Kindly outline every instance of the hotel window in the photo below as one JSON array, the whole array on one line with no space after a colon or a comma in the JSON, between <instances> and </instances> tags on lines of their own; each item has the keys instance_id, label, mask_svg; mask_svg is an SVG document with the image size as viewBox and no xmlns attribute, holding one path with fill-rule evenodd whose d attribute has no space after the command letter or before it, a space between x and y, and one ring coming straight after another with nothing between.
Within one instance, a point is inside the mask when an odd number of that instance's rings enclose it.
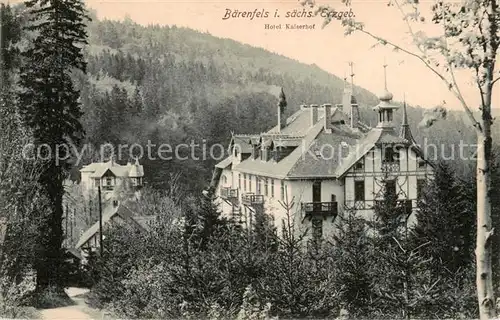
<instances>
[{"instance_id":1,"label":"hotel window","mask_svg":"<svg viewBox=\"0 0 500 320\"><path fill-rule=\"evenodd\" d=\"M387 113L387 117L388 117L387 121L389 121L389 122L393 120L393 114L391 110L388 110Z\"/></svg>"},{"instance_id":2,"label":"hotel window","mask_svg":"<svg viewBox=\"0 0 500 320\"><path fill-rule=\"evenodd\" d=\"M248 175L244 174L244 179L243 190L246 191L247 181L247 176Z\"/></svg>"},{"instance_id":3,"label":"hotel window","mask_svg":"<svg viewBox=\"0 0 500 320\"><path fill-rule=\"evenodd\" d=\"M280 186L281 200L284 201L285 199L285 193L284 182L282 179L280 182Z\"/></svg>"},{"instance_id":4,"label":"hotel window","mask_svg":"<svg viewBox=\"0 0 500 320\"><path fill-rule=\"evenodd\" d=\"M426 184L426 180L424 179L417 179L417 199L421 199L424 193L425 188Z\"/></svg>"},{"instance_id":5,"label":"hotel window","mask_svg":"<svg viewBox=\"0 0 500 320\"><path fill-rule=\"evenodd\" d=\"M223 182L226 186L227 184L227 177L225 174L223 177Z\"/></svg>"},{"instance_id":6,"label":"hotel window","mask_svg":"<svg viewBox=\"0 0 500 320\"><path fill-rule=\"evenodd\" d=\"M271 179L271 197L275 198L274 197L274 179Z\"/></svg>"},{"instance_id":7,"label":"hotel window","mask_svg":"<svg viewBox=\"0 0 500 320\"><path fill-rule=\"evenodd\" d=\"M425 168L426 166L425 160L421 159L419 159L418 162L418 168Z\"/></svg>"},{"instance_id":8,"label":"hotel window","mask_svg":"<svg viewBox=\"0 0 500 320\"><path fill-rule=\"evenodd\" d=\"M268 188L269 190L268 185L268 178L265 178L264 183L264 192L265 196L268 196L268 190L269 192Z\"/></svg>"},{"instance_id":9,"label":"hotel window","mask_svg":"<svg viewBox=\"0 0 500 320\"><path fill-rule=\"evenodd\" d=\"M262 194L261 193L261 180L260 178L256 176L255 178L256 182L256 189L258 190L256 190L258 195Z\"/></svg>"},{"instance_id":10,"label":"hotel window","mask_svg":"<svg viewBox=\"0 0 500 320\"><path fill-rule=\"evenodd\" d=\"M384 162L393 163L398 161L399 159L399 155L397 150L395 150L393 146L387 146L383 148L384 154Z\"/></svg>"},{"instance_id":11,"label":"hotel window","mask_svg":"<svg viewBox=\"0 0 500 320\"><path fill-rule=\"evenodd\" d=\"M252 192L252 175L249 175L248 179L249 183L249 192Z\"/></svg>"},{"instance_id":12,"label":"hotel window","mask_svg":"<svg viewBox=\"0 0 500 320\"><path fill-rule=\"evenodd\" d=\"M364 167L363 159L359 161L355 164L355 170L358 171L362 171Z\"/></svg>"},{"instance_id":13,"label":"hotel window","mask_svg":"<svg viewBox=\"0 0 500 320\"><path fill-rule=\"evenodd\" d=\"M110 177L106 177L106 186L111 186L112 184L112 178Z\"/></svg>"},{"instance_id":14,"label":"hotel window","mask_svg":"<svg viewBox=\"0 0 500 320\"><path fill-rule=\"evenodd\" d=\"M238 174L238 188L241 189L241 174Z\"/></svg>"},{"instance_id":15,"label":"hotel window","mask_svg":"<svg viewBox=\"0 0 500 320\"><path fill-rule=\"evenodd\" d=\"M355 181L354 189L355 193L355 201L364 201L365 199L365 185L364 181Z\"/></svg>"}]
</instances>

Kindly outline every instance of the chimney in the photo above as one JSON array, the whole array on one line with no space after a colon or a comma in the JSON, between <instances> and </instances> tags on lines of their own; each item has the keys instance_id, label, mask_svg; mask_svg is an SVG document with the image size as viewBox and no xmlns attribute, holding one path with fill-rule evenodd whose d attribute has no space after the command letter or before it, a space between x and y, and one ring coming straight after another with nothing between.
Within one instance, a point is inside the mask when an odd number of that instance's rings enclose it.
<instances>
[{"instance_id":1,"label":"chimney","mask_svg":"<svg viewBox=\"0 0 500 320\"><path fill-rule=\"evenodd\" d=\"M286 97L284 93L283 88L281 88L281 91L279 95L278 110L278 130L281 131L286 125L286 120L284 115L286 108L287 104Z\"/></svg>"},{"instance_id":2,"label":"chimney","mask_svg":"<svg viewBox=\"0 0 500 320\"><path fill-rule=\"evenodd\" d=\"M310 105L311 123L311 127L313 127L318 121L318 105L314 104L312 104Z\"/></svg>"},{"instance_id":3,"label":"chimney","mask_svg":"<svg viewBox=\"0 0 500 320\"><path fill-rule=\"evenodd\" d=\"M324 109L324 126L325 132L330 133L331 133L331 104L323 104L322 106Z\"/></svg>"},{"instance_id":4,"label":"chimney","mask_svg":"<svg viewBox=\"0 0 500 320\"><path fill-rule=\"evenodd\" d=\"M351 107L351 116L350 114L351 122L351 128L355 129L356 128L358 127L358 123L360 119L360 117L358 105L356 98L353 96L351 96L351 101L350 99Z\"/></svg>"}]
</instances>

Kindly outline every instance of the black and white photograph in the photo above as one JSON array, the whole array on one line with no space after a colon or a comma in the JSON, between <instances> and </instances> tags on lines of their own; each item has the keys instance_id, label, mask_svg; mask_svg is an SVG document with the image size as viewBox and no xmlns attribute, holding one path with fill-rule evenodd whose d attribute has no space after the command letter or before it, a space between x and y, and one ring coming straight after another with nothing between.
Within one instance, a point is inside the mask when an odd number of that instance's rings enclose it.
<instances>
[{"instance_id":1,"label":"black and white photograph","mask_svg":"<svg viewBox=\"0 0 500 320\"><path fill-rule=\"evenodd\" d=\"M500 111L500 1L493 0L0 0L0 319L64 320L172 319L243 320L318 319L350 320L500 319L500 128L497 122Z\"/></svg>"}]
</instances>

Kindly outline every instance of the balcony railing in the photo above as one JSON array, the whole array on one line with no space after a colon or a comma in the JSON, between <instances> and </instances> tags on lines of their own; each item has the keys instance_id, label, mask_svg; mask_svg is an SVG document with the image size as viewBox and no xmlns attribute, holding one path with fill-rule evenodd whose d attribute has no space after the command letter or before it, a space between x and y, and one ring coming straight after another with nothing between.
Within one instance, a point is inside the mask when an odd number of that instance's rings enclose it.
<instances>
[{"instance_id":1,"label":"balcony railing","mask_svg":"<svg viewBox=\"0 0 500 320\"><path fill-rule=\"evenodd\" d=\"M336 202L305 202L301 204L305 217L313 215L323 215L324 217L328 216L332 216L336 217L338 213L338 203Z\"/></svg>"},{"instance_id":2,"label":"balcony railing","mask_svg":"<svg viewBox=\"0 0 500 320\"><path fill-rule=\"evenodd\" d=\"M412 212L413 205L412 204L412 200L397 200L396 206L404 209L407 214L408 212L408 214ZM374 200L374 204L378 204L379 206L383 206L384 204L384 200Z\"/></svg>"},{"instance_id":3,"label":"balcony railing","mask_svg":"<svg viewBox=\"0 0 500 320\"><path fill-rule=\"evenodd\" d=\"M400 170L400 162L398 161L388 161L384 160L383 162L382 160L382 171L385 172L399 172Z\"/></svg>"},{"instance_id":4,"label":"balcony railing","mask_svg":"<svg viewBox=\"0 0 500 320\"><path fill-rule=\"evenodd\" d=\"M220 191L221 198L226 199L237 199L238 197L238 189L233 189L230 187L222 187Z\"/></svg>"},{"instance_id":5,"label":"balcony railing","mask_svg":"<svg viewBox=\"0 0 500 320\"><path fill-rule=\"evenodd\" d=\"M264 203L264 196L262 195L257 195L252 193L242 194L242 203L245 205L249 206L260 205Z\"/></svg>"},{"instance_id":6,"label":"balcony railing","mask_svg":"<svg viewBox=\"0 0 500 320\"><path fill-rule=\"evenodd\" d=\"M356 210L373 209L375 205L383 205L383 200L366 200L364 201L346 201L346 206L347 208ZM411 213L413 209L413 205L412 200L409 200L405 199L403 200L397 200L397 205L405 208L405 210L409 213Z\"/></svg>"}]
</instances>

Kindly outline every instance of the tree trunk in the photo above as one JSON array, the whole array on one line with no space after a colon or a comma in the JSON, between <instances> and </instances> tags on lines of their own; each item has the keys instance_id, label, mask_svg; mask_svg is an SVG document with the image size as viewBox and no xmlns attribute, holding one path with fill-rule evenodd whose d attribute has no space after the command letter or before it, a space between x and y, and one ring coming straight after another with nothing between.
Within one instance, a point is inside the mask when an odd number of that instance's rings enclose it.
<instances>
[{"instance_id":1,"label":"tree trunk","mask_svg":"<svg viewBox=\"0 0 500 320\"><path fill-rule=\"evenodd\" d=\"M50 203L50 208L51 212L44 224L41 247L42 252L36 267L37 275L37 290L41 293L48 289L57 291L64 294L64 280L65 276L62 272L63 259L62 250L62 244L64 236L62 227L63 207L62 201L63 193L62 179L57 178L61 176L60 168L54 166L45 170L40 179L40 183L43 185Z\"/></svg>"},{"instance_id":2,"label":"tree trunk","mask_svg":"<svg viewBox=\"0 0 500 320\"><path fill-rule=\"evenodd\" d=\"M482 127L482 132L478 134L477 173L477 229L476 252L476 282L478 298L480 318L482 320L495 318L495 304L492 277L492 262L491 237L492 233L491 210L491 194L490 185L491 179L490 175L491 163L491 143L490 121L483 116ZM483 109L483 114L489 112Z\"/></svg>"}]
</instances>

